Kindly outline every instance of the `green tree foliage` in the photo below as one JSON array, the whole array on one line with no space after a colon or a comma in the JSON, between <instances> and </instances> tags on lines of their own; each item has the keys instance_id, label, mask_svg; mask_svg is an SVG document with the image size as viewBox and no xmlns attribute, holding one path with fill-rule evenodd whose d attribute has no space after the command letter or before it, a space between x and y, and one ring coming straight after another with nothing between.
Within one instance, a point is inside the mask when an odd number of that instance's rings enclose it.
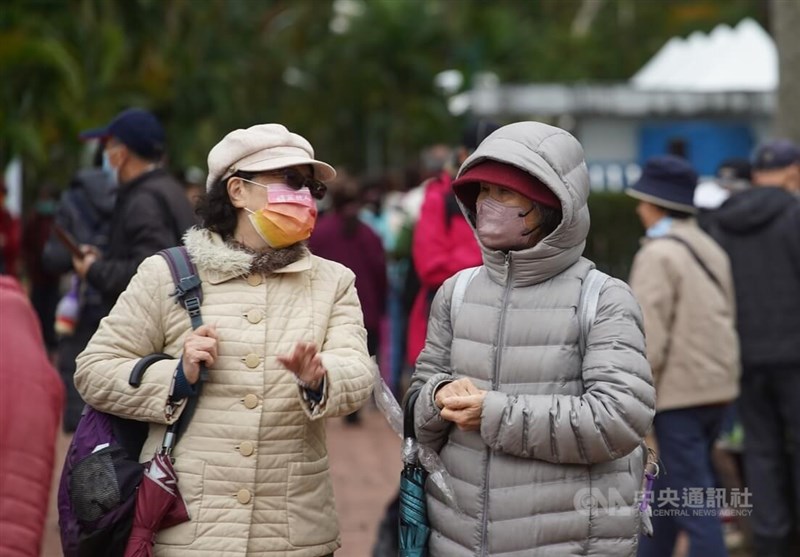
<instances>
[{"instance_id":1,"label":"green tree foliage","mask_svg":"<svg viewBox=\"0 0 800 557\"><path fill-rule=\"evenodd\" d=\"M591 231L588 237L584 256L592 260L602 270L616 277L627 279L629 274L634 256L640 246L639 240L644 232L636 212L637 200L625 194L608 192L591 192L588 203L591 215Z\"/></svg>"},{"instance_id":2,"label":"green tree foliage","mask_svg":"<svg viewBox=\"0 0 800 557\"><path fill-rule=\"evenodd\" d=\"M506 82L628 79L672 34L709 29L719 22L735 23L746 15L760 17L759 0L603 0L584 32L575 32L574 20L585 2L565 0L188 0L5 0L0 15L0 161L4 166L14 155L22 156L29 184L46 179L63 183L79 164L79 130L101 124L127 106L143 106L157 113L167 126L172 166L203 165L208 151L228 130L261 122L280 122L308 137L324 159L356 170L403 167L427 143L457 141L460 122L449 115L446 98L434 86L434 77L444 69L458 69L465 75L464 90L477 72L493 72Z\"/></svg>"}]
</instances>

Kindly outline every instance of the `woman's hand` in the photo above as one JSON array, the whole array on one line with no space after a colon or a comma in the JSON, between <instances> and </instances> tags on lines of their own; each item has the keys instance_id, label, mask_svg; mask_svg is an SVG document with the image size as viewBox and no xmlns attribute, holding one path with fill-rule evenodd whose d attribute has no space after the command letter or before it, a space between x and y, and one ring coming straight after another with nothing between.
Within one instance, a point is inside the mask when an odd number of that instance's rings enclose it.
<instances>
[{"instance_id":1,"label":"woman's hand","mask_svg":"<svg viewBox=\"0 0 800 557\"><path fill-rule=\"evenodd\" d=\"M467 378L462 378L446 384L437 390L435 394L435 403L440 409L444 407L443 400L449 397L473 395L482 392Z\"/></svg>"},{"instance_id":2,"label":"woman's hand","mask_svg":"<svg viewBox=\"0 0 800 557\"><path fill-rule=\"evenodd\" d=\"M479 431L480 429L483 402L487 392L479 390L477 394L471 394L459 396L451 396L444 399L443 402L444 406L440 412L441 417L446 420L453 422L458 428L464 431Z\"/></svg>"},{"instance_id":3,"label":"woman's hand","mask_svg":"<svg viewBox=\"0 0 800 557\"><path fill-rule=\"evenodd\" d=\"M311 343L297 343L293 351L290 355L282 355L277 357L278 361L294 374L301 385L312 390L318 390L326 373L319 355L315 344Z\"/></svg>"},{"instance_id":4,"label":"woman's hand","mask_svg":"<svg viewBox=\"0 0 800 557\"><path fill-rule=\"evenodd\" d=\"M445 385L438 390L435 395L435 403L441 409L440 414L443 419L453 422L456 426L465 431L475 431L480 429L480 424L483 401L486 395L486 391L480 390L467 378L462 378Z\"/></svg>"},{"instance_id":5,"label":"woman's hand","mask_svg":"<svg viewBox=\"0 0 800 557\"><path fill-rule=\"evenodd\" d=\"M184 342L184 346L182 360L184 374L188 382L193 385L198 381L200 372L200 364L203 363L208 367L213 366L218 354L218 336L214 325L202 325L188 335Z\"/></svg>"}]
</instances>

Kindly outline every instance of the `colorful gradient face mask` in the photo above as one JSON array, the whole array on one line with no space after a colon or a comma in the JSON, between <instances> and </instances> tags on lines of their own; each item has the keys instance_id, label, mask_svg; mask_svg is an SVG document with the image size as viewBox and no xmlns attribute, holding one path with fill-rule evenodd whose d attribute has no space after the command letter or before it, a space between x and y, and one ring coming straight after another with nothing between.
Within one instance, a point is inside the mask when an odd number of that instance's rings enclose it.
<instances>
[{"instance_id":1,"label":"colorful gradient face mask","mask_svg":"<svg viewBox=\"0 0 800 557\"><path fill-rule=\"evenodd\" d=\"M246 208L249 214L249 219L255 230L268 246L277 249L287 247L309 238L314 228L317 215L316 204L308 187L295 189L285 184L274 183L266 185L246 180L250 183L267 188L268 202L260 211L253 211Z\"/></svg>"}]
</instances>

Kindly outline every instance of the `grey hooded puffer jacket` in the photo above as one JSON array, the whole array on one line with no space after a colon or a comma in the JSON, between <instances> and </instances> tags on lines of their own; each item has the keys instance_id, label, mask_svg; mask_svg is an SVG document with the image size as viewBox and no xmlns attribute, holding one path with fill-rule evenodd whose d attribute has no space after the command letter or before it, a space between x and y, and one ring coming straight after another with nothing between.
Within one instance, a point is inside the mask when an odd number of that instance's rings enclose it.
<instances>
[{"instance_id":1,"label":"grey hooded puffer jacket","mask_svg":"<svg viewBox=\"0 0 800 557\"><path fill-rule=\"evenodd\" d=\"M462 166L460 173L488 158L514 165L537 177L557 194L563 208L563 220L556 230L532 248L506 253L483 248L484 265L467 289L462 306L451 328L450 306L455 280L445 282L433 302L426 344L417 362L411 389L421 389L414 410L418 440L438 450L452 481L459 509L451 508L438 488L430 480L427 485L429 518L432 528L429 549L432 557L501 556L635 556L642 521L637 504L646 456L643 440L654 415L655 393L646 357L641 312L626 283L610 278L603 287L584 357L580 357L577 309L582 282L594 264L581 257L589 227L588 176L580 144L566 131L539 123L525 122L505 126L488 137ZM439 383L462 377L469 377L478 388L489 391L483 404L480 432L463 432L441 418L433 397ZM470 223L475 224L475 206L461 206Z\"/></svg>"}]
</instances>

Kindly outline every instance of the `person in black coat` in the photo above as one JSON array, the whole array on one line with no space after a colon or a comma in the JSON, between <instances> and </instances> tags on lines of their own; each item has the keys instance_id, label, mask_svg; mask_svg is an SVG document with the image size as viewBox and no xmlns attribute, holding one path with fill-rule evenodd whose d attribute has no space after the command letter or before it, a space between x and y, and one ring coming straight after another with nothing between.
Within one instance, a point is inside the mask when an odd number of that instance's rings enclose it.
<instances>
[{"instance_id":1,"label":"person in black coat","mask_svg":"<svg viewBox=\"0 0 800 557\"><path fill-rule=\"evenodd\" d=\"M136 108L125 110L114 118L108 126L82 133L83 139L100 138L104 141L104 167L111 172L118 184L117 197L112 217L108 251L103 255L93 246L84 246L84 258L73 258L75 271L92 286L102 293L104 302L110 308L125 288L141 262L147 257L163 249L180 244L185 231L196 223L193 211L180 185L160 164L165 152L165 135L161 125L153 114Z\"/></svg>"},{"instance_id":2,"label":"person in black coat","mask_svg":"<svg viewBox=\"0 0 800 557\"><path fill-rule=\"evenodd\" d=\"M92 245L101 253L106 253L112 214L116 197L116 187L109 173L100 168L102 161L102 148L99 148L93 168L80 169L70 182L69 187L61 196L55 216L55 223L82 245ZM84 404L74 385L75 361L78 355L86 346L96 330L101 320L108 312L100 292L85 283L76 282L73 301L62 299L57 314L69 313L56 318L57 322L65 320L71 326L67 328L56 328L59 333L57 356L57 367L66 388L66 400L62 425L65 432L74 432L79 422ZM43 268L51 273L61 275L73 271L72 254L53 232L45 244L42 260ZM72 310L63 310L71 304Z\"/></svg>"},{"instance_id":3,"label":"person in black coat","mask_svg":"<svg viewBox=\"0 0 800 557\"><path fill-rule=\"evenodd\" d=\"M744 456L747 482L752 498L753 512L751 516L756 554L760 556L781 556L796 555L790 547L791 529L798 530L798 521L792 517L800 508L800 335L800 198L796 194L800 185L800 149L789 141L779 140L765 144L757 150L753 164L753 188L734 194L716 210L702 215L700 224L725 250L730 258L736 292L737 320L742 362L741 392L738 406L745 434Z\"/></svg>"}]
</instances>

